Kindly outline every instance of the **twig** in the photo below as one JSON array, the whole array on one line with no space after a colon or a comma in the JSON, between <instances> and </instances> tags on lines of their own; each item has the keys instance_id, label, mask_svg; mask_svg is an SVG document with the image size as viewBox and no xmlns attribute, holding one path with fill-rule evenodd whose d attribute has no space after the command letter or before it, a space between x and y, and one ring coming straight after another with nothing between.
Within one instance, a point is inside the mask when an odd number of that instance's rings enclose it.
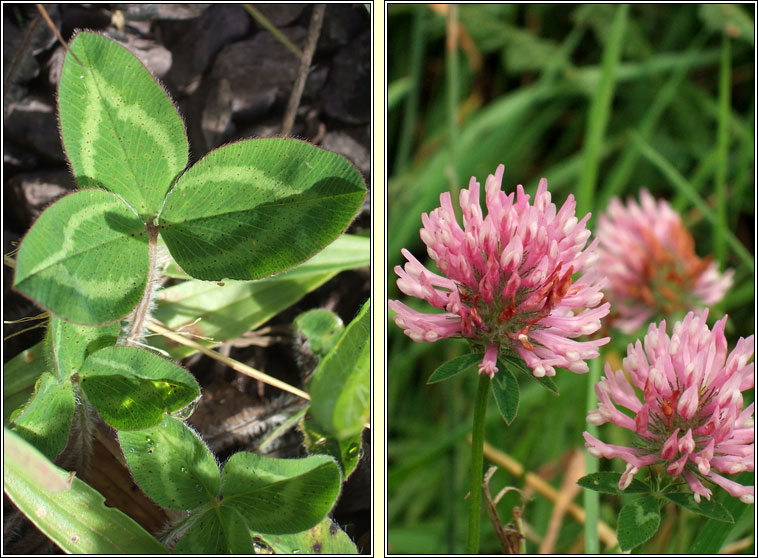
<instances>
[{"instance_id":1,"label":"twig","mask_svg":"<svg viewBox=\"0 0 758 558\"><path fill-rule=\"evenodd\" d=\"M42 4L35 4L42 17L53 32L58 40L67 52L71 54L74 58L80 65L84 70L85 66L79 59L70 49L67 43L64 39L55 25L49 16L46 10Z\"/></svg>"},{"instance_id":2,"label":"twig","mask_svg":"<svg viewBox=\"0 0 758 558\"><path fill-rule=\"evenodd\" d=\"M282 33L258 10L250 4L242 4L242 6L253 18L270 32L286 47L296 55L299 60L303 56L303 52L295 45Z\"/></svg>"},{"instance_id":3,"label":"twig","mask_svg":"<svg viewBox=\"0 0 758 558\"><path fill-rule=\"evenodd\" d=\"M525 473L525 467L508 455L494 448L485 441L484 446L484 454L487 459L508 471L512 474L519 477L524 476L525 482L539 493L553 502L557 502L560 497L557 490L537 475L530 472ZM608 549L616 546L618 542L615 532L603 521L598 521L598 535ZM581 524L585 523L585 513L584 509L572 502L567 505L567 512ZM471 440L470 434L467 438L470 444Z\"/></svg>"},{"instance_id":4,"label":"twig","mask_svg":"<svg viewBox=\"0 0 758 558\"><path fill-rule=\"evenodd\" d=\"M502 524L497 511L496 505L508 489L518 490L511 487L507 487L497 495L493 501L490 493L489 482L494 473L497 471L497 467L492 466L488 470L484 477L483 486L483 491L487 501L487 511L504 554L518 554L524 552L519 552L524 537L521 532L508 529Z\"/></svg>"},{"instance_id":5,"label":"twig","mask_svg":"<svg viewBox=\"0 0 758 558\"><path fill-rule=\"evenodd\" d=\"M226 357L213 350L209 349L198 343L166 328L153 319L147 322L146 327L161 334L165 337L183 345L191 347L218 361L222 362L231 368L239 372L305 399L310 400L309 394L276 378L270 376L238 361L229 357Z\"/></svg>"},{"instance_id":6,"label":"twig","mask_svg":"<svg viewBox=\"0 0 758 558\"><path fill-rule=\"evenodd\" d=\"M7 94L14 75L18 72L25 55L37 30L41 21L39 17L35 17L29 24L18 47L14 53L8 66L3 81L3 89L4 93L3 98Z\"/></svg>"},{"instance_id":7,"label":"twig","mask_svg":"<svg viewBox=\"0 0 758 558\"><path fill-rule=\"evenodd\" d=\"M314 7L309 29L307 43L301 59L297 77L291 94L285 114L281 135L286 137L290 133L294 124L296 114L308 75L313 56L320 33L326 6L323 4L317 4Z\"/></svg>"}]
</instances>

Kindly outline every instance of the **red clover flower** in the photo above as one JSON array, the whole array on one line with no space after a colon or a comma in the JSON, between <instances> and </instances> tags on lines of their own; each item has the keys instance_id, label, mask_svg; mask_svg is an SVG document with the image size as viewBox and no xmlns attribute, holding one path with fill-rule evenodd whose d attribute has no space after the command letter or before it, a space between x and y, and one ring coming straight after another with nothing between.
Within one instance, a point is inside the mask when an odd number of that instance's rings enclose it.
<instances>
[{"instance_id":1,"label":"red clover flower","mask_svg":"<svg viewBox=\"0 0 758 558\"><path fill-rule=\"evenodd\" d=\"M675 324L671 338L667 337L665 320L658 326L651 323L643 344L638 340L635 346L629 345L627 357L623 361L623 369L615 372L606 364L604 378L594 387L600 404L588 413L587 422L598 425L610 422L634 433L636 438L634 448L607 444L585 432L586 446L592 456L609 458L619 457L628 463L618 487L624 490L641 467L662 463L670 477L683 476L698 503L702 496L710 500L711 492L700 480L708 479L745 503L754 503L754 487L741 485L720 475L754 470L754 403L744 407L742 392L754 387L754 363L748 363L753 354L754 336L739 339L733 351L727 357L727 343L724 333L726 316L715 324L712 331L706 326L707 308L699 317L690 311L682 321ZM616 405L627 408L634 416L625 415Z\"/></svg>"},{"instance_id":2,"label":"red clover flower","mask_svg":"<svg viewBox=\"0 0 758 558\"><path fill-rule=\"evenodd\" d=\"M655 200L646 190L642 190L639 205L630 198L624 207L617 197L611 200L606 214L600 215L598 222L599 251L598 268L609 280L605 293L612 306L613 325L625 333L633 333L643 325L679 310L686 311L718 303L732 284L733 270L720 274L717 265L709 258L699 259L694 250L694 240L684 226L678 213L664 200Z\"/></svg>"},{"instance_id":3,"label":"red clover flower","mask_svg":"<svg viewBox=\"0 0 758 558\"><path fill-rule=\"evenodd\" d=\"M389 307L396 312L395 321L414 342L430 342L449 337L466 337L474 350L484 353L478 372L495 376L498 354L521 357L536 377L555 376L555 367L563 367L579 374L589 371L585 360L598 357L598 347L608 342L609 338L578 342L574 338L595 333L601 327L600 320L609 313L609 303L601 304L604 282L597 271L582 272L594 264L597 239L584 249L591 233L586 227L589 214L579 221L575 215L575 201L571 194L559 211L553 203L544 178L540 181L532 206L522 186L518 184L516 194L507 195L500 189L505 166L501 165L485 182L486 218L480 206L480 185L473 176L467 189L461 190L459 198L463 216L462 229L453 211L450 193L440 194L441 207L422 215L421 238L443 276L431 272L406 249L401 250L407 261L404 267L395 267L398 288L406 294L423 299L446 312L433 314L419 312L396 300L389 300Z\"/></svg>"}]
</instances>

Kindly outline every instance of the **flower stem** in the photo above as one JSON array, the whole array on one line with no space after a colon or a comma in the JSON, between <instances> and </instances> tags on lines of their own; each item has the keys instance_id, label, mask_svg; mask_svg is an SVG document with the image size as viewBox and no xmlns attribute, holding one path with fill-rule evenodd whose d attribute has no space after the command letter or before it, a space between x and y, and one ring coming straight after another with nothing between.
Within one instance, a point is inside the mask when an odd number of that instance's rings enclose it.
<instances>
[{"instance_id":1,"label":"flower stem","mask_svg":"<svg viewBox=\"0 0 758 558\"><path fill-rule=\"evenodd\" d=\"M480 374L475 406L472 436L472 453L470 477L468 554L478 554L481 511L482 485L483 479L483 450L486 409L491 380L488 374Z\"/></svg>"}]
</instances>

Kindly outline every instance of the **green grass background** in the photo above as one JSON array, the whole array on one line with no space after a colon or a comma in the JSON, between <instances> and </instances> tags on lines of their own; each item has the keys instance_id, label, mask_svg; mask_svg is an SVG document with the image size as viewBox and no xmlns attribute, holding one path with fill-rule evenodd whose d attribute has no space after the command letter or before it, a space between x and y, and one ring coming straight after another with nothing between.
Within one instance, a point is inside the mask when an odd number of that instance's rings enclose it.
<instances>
[{"instance_id":1,"label":"green grass background","mask_svg":"<svg viewBox=\"0 0 758 558\"><path fill-rule=\"evenodd\" d=\"M736 5L461 5L448 17L424 5L391 4L387 8L388 158L388 294L422 311L430 307L405 298L396 288L393 267L405 263L399 251L405 246L423 261L428 258L419 237L420 215L439 206L439 193L465 187L473 174L481 183L503 162L506 168L502 187L509 192L520 182L532 194L540 178L546 177L558 208L570 192L577 196L579 215L592 211L591 229L613 196L637 198L641 187L671 202L695 237L698 256L713 254L721 269L735 268L734 287L709 315L709 325L726 312L729 346L755 332L754 272L755 198L754 124L754 5ZM436 385L426 386L426 378L443 362L466 351L466 344L458 340L416 344L390 321L388 328L387 414L388 542L392 553L458 553L465 552L469 448L465 436L470 432L476 381L472 371ZM582 447L590 378L559 369L556 378L562 396L555 398L534 382L522 381L519 414L512 427L506 427L491 399L484 438L514 457L533 473L552 466L558 473L545 477L559 489L566 453ZM738 503L743 514L734 526L710 522L679 508L664 508L660 532L634 553L716 552L725 545L741 542L740 552L753 553L753 507ZM566 516L553 551L560 553L595 551L597 541L585 537L582 525ZM554 505L536 494L524 505L524 520L539 537L544 535ZM603 496L586 504L591 526L598 517L615 529L617 513L628 497ZM626 344L637 336L616 335L593 367L597 375L603 360L624 357ZM481 553L499 553L499 546L487 517L483 515ZM497 506L502 522L512 521L511 508L521 504L518 494L511 491ZM501 470L492 479L493 495L504 486L524 487L524 481ZM608 425L599 428L601 440L628 445L627 433ZM446 49L448 19L462 28L456 50ZM624 471L621 460L599 460L599 470ZM527 552L537 552L538 544L528 541Z\"/></svg>"}]
</instances>

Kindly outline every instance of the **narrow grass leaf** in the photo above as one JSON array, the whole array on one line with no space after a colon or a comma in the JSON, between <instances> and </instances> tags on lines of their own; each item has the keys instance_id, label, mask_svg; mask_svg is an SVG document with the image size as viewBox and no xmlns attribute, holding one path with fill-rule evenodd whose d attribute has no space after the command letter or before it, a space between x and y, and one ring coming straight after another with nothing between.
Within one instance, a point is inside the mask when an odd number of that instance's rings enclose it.
<instances>
[{"instance_id":1,"label":"narrow grass leaf","mask_svg":"<svg viewBox=\"0 0 758 558\"><path fill-rule=\"evenodd\" d=\"M188 143L182 119L168 95L139 60L124 47L102 35L90 32L79 32L72 41L62 69L58 94L61 132L66 153L80 188L99 187L121 195L145 221L157 215L171 185L188 163ZM79 58L84 67L72 56Z\"/></svg>"},{"instance_id":2,"label":"narrow grass leaf","mask_svg":"<svg viewBox=\"0 0 758 558\"><path fill-rule=\"evenodd\" d=\"M137 430L157 425L163 420L164 413L178 411L200 396L200 389L195 379L189 372L157 355L136 347L114 346L102 349L92 354L85 362L80 374L82 388L92 404L107 423L120 430Z\"/></svg>"},{"instance_id":3,"label":"narrow grass leaf","mask_svg":"<svg viewBox=\"0 0 758 558\"><path fill-rule=\"evenodd\" d=\"M118 436L126 461L135 480L148 497L161 506L175 510L188 511L208 503L218 496L220 482L218 466L213 455L196 433L182 421L167 415L161 424L147 429L136 431L119 431Z\"/></svg>"},{"instance_id":4,"label":"narrow grass leaf","mask_svg":"<svg viewBox=\"0 0 758 558\"><path fill-rule=\"evenodd\" d=\"M4 438L3 481L6 494L31 522L66 553L95 555L114 554L167 554L168 550L131 518L115 508L105 505L103 496L84 482L54 465L35 448L9 429L4 428Z\"/></svg>"},{"instance_id":5,"label":"narrow grass leaf","mask_svg":"<svg viewBox=\"0 0 758 558\"><path fill-rule=\"evenodd\" d=\"M334 504L339 493L341 481L339 468L333 458L322 455L315 455L299 459L287 459L269 458L246 452L241 452L232 456L224 466L221 488L224 504L237 509L246 519L251 530L275 534L297 533L313 527L323 520Z\"/></svg>"},{"instance_id":6,"label":"narrow grass leaf","mask_svg":"<svg viewBox=\"0 0 758 558\"><path fill-rule=\"evenodd\" d=\"M602 67L600 82L592 97L584 143L584 155L583 170L576 198L577 204L577 215L583 216L591 210L596 184L600 158L600 149L608 123L616 81L616 72L622 49L629 9L628 5L624 4L617 7L603 52Z\"/></svg>"},{"instance_id":7,"label":"narrow grass leaf","mask_svg":"<svg viewBox=\"0 0 758 558\"><path fill-rule=\"evenodd\" d=\"M354 218L366 194L365 184L358 170L342 156L319 148L303 141L286 138L267 138L235 142L212 151L187 171L170 192L160 216L161 233L174 259L192 277L205 280L238 279L256 279L286 270L313 256L340 235Z\"/></svg>"},{"instance_id":8,"label":"narrow grass leaf","mask_svg":"<svg viewBox=\"0 0 758 558\"><path fill-rule=\"evenodd\" d=\"M25 406L12 416L11 423L14 431L34 446L47 457L52 459L65 447L73 419L76 402L70 381L61 381L49 372L44 372L37 382L35 392Z\"/></svg>"},{"instance_id":9,"label":"narrow grass leaf","mask_svg":"<svg viewBox=\"0 0 758 558\"><path fill-rule=\"evenodd\" d=\"M658 502L653 496L644 496L624 506L619 513L617 531L619 545L622 551L628 551L640 545L652 537L658 530L661 518Z\"/></svg>"},{"instance_id":10,"label":"narrow grass leaf","mask_svg":"<svg viewBox=\"0 0 758 558\"><path fill-rule=\"evenodd\" d=\"M146 228L134 213L115 194L95 189L74 192L62 198L44 211L23 239L18 253L14 287L63 319L80 324L102 324L114 321L124 316L136 306L145 290L149 260Z\"/></svg>"},{"instance_id":11,"label":"narrow grass leaf","mask_svg":"<svg viewBox=\"0 0 758 558\"><path fill-rule=\"evenodd\" d=\"M53 369L49 361L48 342L43 340L33 345L12 358L3 365L3 396L6 400L10 396L18 394L33 386L42 373Z\"/></svg>"},{"instance_id":12,"label":"narrow grass leaf","mask_svg":"<svg viewBox=\"0 0 758 558\"><path fill-rule=\"evenodd\" d=\"M674 187L692 203L702 214L704 218L710 222L714 229L720 227L719 220L713 211L692 187L690 183L678 172L676 168L639 135L633 133L632 138L642 155L660 171ZM731 230L722 228L721 233L730 247L749 271L754 273L754 261L752 255Z\"/></svg>"},{"instance_id":13,"label":"narrow grass leaf","mask_svg":"<svg viewBox=\"0 0 758 558\"><path fill-rule=\"evenodd\" d=\"M193 324L186 328L190 333L211 339L197 338L198 343L211 347L223 341L235 339L244 333L253 330L283 310L289 307L336 275L339 271L369 266L370 260L369 239L348 235L343 235L317 255L293 269L278 275L255 281L225 281L221 284L191 279L159 291L158 306L153 316L173 330ZM172 358L179 359L193 354L196 350L159 337L151 338L151 345L169 352Z\"/></svg>"},{"instance_id":14,"label":"narrow grass leaf","mask_svg":"<svg viewBox=\"0 0 758 558\"><path fill-rule=\"evenodd\" d=\"M700 503L696 502L692 493L664 493L663 496L670 501L695 513L726 523L734 523L734 519L725 507L715 500L710 500L702 499Z\"/></svg>"},{"instance_id":15,"label":"narrow grass leaf","mask_svg":"<svg viewBox=\"0 0 758 558\"><path fill-rule=\"evenodd\" d=\"M427 385L439 382L449 378L462 372L481 362L482 358L482 354L478 353L471 353L454 358L439 366L432 374L427 381Z\"/></svg>"}]
</instances>

